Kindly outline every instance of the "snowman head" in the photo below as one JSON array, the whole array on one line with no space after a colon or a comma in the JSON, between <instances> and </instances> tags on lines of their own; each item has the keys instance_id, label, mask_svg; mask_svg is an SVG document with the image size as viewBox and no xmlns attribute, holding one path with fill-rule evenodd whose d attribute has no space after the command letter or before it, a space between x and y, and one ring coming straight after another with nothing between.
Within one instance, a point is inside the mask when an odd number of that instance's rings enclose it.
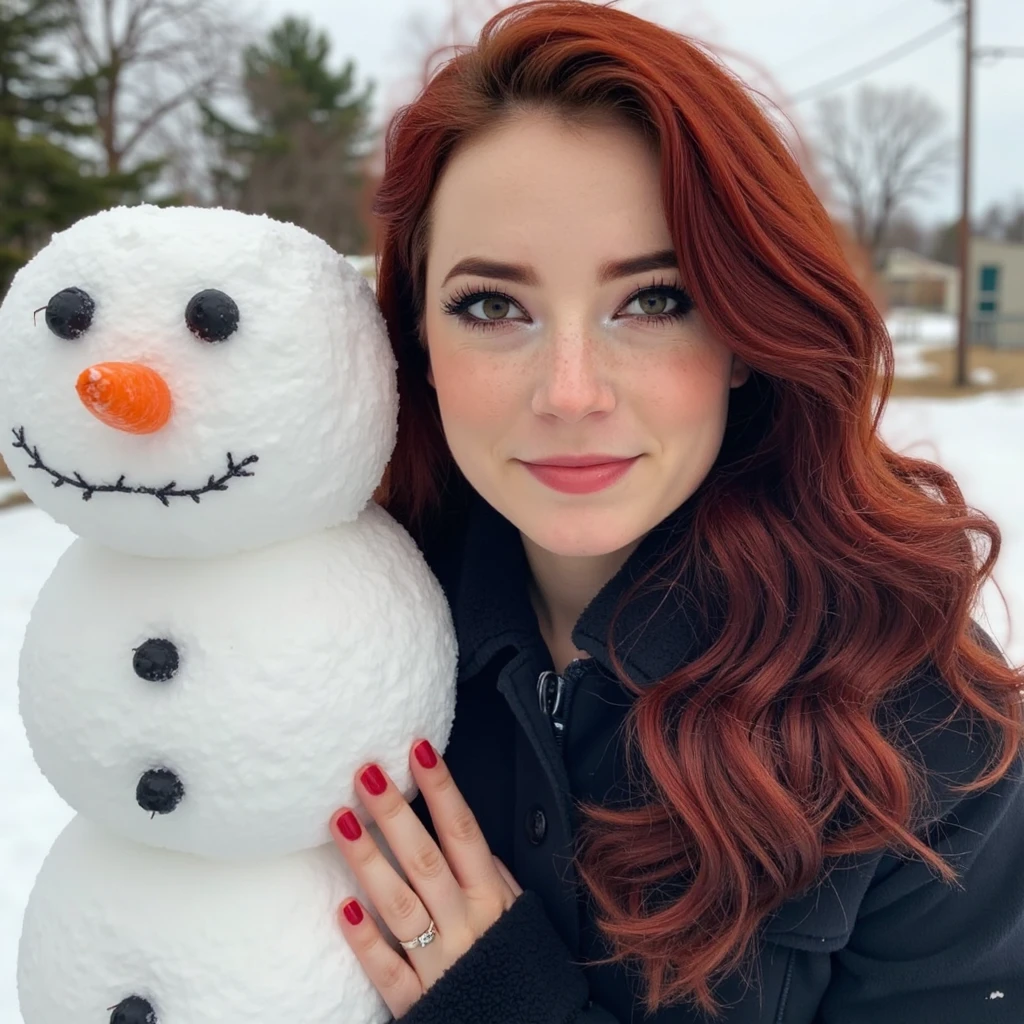
<instances>
[{"instance_id":1,"label":"snowman head","mask_svg":"<svg viewBox=\"0 0 1024 1024\"><path fill-rule=\"evenodd\" d=\"M379 309L368 281L324 242L298 226L226 209L120 207L84 219L55 237L15 278L0 310L0 453L31 499L78 534L130 553L154 556L208 556L255 548L354 519L370 499L394 445L397 413L394 359Z\"/></svg>"}]
</instances>

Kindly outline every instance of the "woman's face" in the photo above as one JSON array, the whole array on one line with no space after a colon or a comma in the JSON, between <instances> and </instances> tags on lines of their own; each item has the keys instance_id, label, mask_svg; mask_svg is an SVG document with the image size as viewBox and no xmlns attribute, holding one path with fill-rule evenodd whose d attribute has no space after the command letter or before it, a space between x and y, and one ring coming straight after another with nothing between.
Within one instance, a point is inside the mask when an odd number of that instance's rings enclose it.
<instances>
[{"instance_id":1,"label":"woman's face","mask_svg":"<svg viewBox=\"0 0 1024 1024\"><path fill-rule=\"evenodd\" d=\"M750 372L709 330L688 297L671 253L672 242L661 204L658 157L628 126L572 128L554 115L525 113L458 151L445 170L435 194L426 272L425 326L432 384L436 389L445 435L456 463L477 492L541 548L560 555L605 555L631 546L694 493L715 460L723 438L730 389L743 383ZM605 465L589 469L550 469L536 464L580 455ZM626 265L644 256L644 267Z\"/></svg>"}]
</instances>

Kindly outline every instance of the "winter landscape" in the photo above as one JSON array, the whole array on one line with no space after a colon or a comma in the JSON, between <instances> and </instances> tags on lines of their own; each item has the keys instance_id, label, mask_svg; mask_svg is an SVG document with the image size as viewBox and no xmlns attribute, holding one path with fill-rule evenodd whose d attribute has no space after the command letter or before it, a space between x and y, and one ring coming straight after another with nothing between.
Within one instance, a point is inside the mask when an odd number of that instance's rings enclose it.
<instances>
[{"instance_id":1,"label":"winter landscape","mask_svg":"<svg viewBox=\"0 0 1024 1024\"><path fill-rule=\"evenodd\" d=\"M0 511L0 563L4 585L0 589L0 770L5 781L5 799L0 806L0 1022L20 1022L14 973L21 919L35 875L54 839L72 814L35 767L17 710L17 664L22 635L36 594L74 535L29 504ZM995 518L1003 533L1004 547L992 582L986 587L978 616L1016 664L1024 662L1024 493L1019 471L1024 453L1024 391L1000 391L955 400L906 398L891 399L883 424L883 434L893 447L937 460L955 473L970 504ZM947 318L933 316L910 323L889 321L896 343L898 376L921 376L930 373L927 353L951 340L953 325ZM984 370L982 355L974 357L975 375ZM1004 597L1015 627L1010 631Z\"/></svg>"}]
</instances>

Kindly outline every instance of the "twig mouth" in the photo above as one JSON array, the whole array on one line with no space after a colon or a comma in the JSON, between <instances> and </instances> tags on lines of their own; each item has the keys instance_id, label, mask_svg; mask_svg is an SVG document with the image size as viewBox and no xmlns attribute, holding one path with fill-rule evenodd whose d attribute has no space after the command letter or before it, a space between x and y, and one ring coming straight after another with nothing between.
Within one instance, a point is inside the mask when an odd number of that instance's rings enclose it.
<instances>
[{"instance_id":1,"label":"twig mouth","mask_svg":"<svg viewBox=\"0 0 1024 1024\"><path fill-rule=\"evenodd\" d=\"M202 495L228 489L227 482L233 478L254 476L253 472L244 468L257 462L259 457L253 454L236 463L231 453L227 453L227 471L217 478L211 474L204 485L192 488L179 488L174 480L160 487L142 485L134 486L125 484L125 476L121 475L115 483L90 483L77 470L70 476L53 469L44 462L37 446L30 446L25 439L25 427L12 428L15 439L14 448L24 450L32 460L29 469L41 469L52 478L54 487L69 486L79 489L83 500L89 501L95 493L147 494L156 497L165 507L169 506L171 498L188 497L198 504Z\"/></svg>"}]
</instances>

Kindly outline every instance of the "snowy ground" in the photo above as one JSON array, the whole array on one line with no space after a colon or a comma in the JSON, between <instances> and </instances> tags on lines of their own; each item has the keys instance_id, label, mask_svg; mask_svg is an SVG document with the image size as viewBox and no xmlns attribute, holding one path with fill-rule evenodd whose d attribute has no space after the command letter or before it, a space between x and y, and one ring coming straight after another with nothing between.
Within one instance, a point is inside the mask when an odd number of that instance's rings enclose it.
<instances>
[{"instance_id":1,"label":"snowy ground","mask_svg":"<svg viewBox=\"0 0 1024 1024\"><path fill-rule=\"evenodd\" d=\"M15 1024L19 1021L15 987L15 967L21 916L34 878L45 853L71 813L38 772L31 757L17 711L16 673L20 641L34 597L73 535L33 507L23 506L0 512L0 776L5 781L0 805L0 1023ZM993 517L1003 530L1004 548L995 574L1014 617L1015 633L1010 638L1002 603L991 584L984 594L982 619L1016 664L1024 661L1024 484L1020 481L1024 450L1024 391L987 394L959 400L900 399L891 401L882 429L892 446L940 461L955 473L970 503Z\"/></svg>"},{"instance_id":2,"label":"snowy ground","mask_svg":"<svg viewBox=\"0 0 1024 1024\"><path fill-rule=\"evenodd\" d=\"M939 366L928 359L928 352L955 347L959 323L953 316L912 310L900 310L887 317L887 325L894 344L895 376L902 379L919 379L938 376ZM990 367L978 365L969 370L970 383L981 386L992 385L998 376Z\"/></svg>"},{"instance_id":3,"label":"snowy ground","mask_svg":"<svg viewBox=\"0 0 1024 1024\"><path fill-rule=\"evenodd\" d=\"M17 657L28 614L37 593L58 558L73 537L69 530L56 524L32 506L21 506L0 512L0 706L0 778L4 779L0 806L0 1021L10 1024L20 1023L15 988L15 971L20 921L36 872L53 839L72 815L41 775L33 762L17 710Z\"/></svg>"},{"instance_id":4,"label":"snowy ground","mask_svg":"<svg viewBox=\"0 0 1024 1024\"><path fill-rule=\"evenodd\" d=\"M924 343L933 348L951 347L955 344L958 328L957 319L952 315L907 309L894 311L885 319L895 346L910 343Z\"/></svg>"}]
</instances>

